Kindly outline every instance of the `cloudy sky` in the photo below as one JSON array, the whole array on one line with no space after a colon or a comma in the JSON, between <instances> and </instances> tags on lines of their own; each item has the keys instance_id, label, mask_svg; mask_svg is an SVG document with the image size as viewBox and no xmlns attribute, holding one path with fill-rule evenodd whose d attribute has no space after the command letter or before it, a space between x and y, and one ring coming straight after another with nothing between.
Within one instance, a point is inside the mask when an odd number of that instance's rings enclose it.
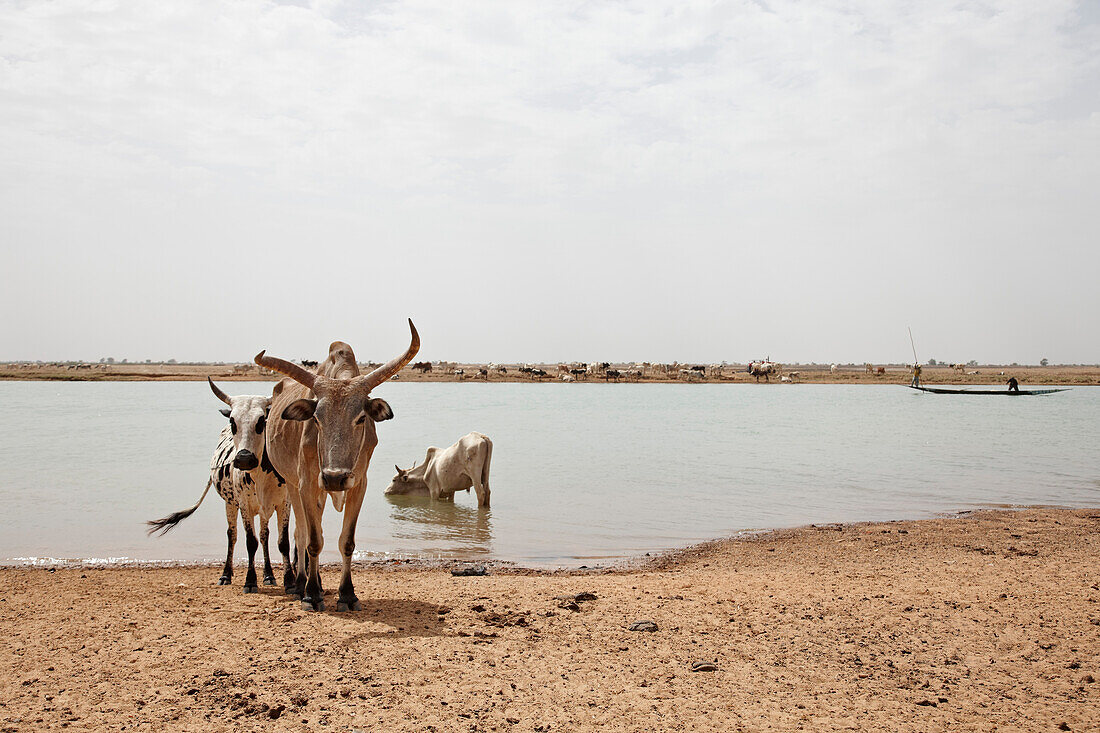
<instances>
[{"instance_id":1,"label":"cloudy sky","mask_svg":"<svg viewBox=\"0 0 1100 733\"><path fill-rule=\"evenodd\" d=\"M247 359L261 348L292 358L322 358L331 339L348 340L362 359L388 359L407 344L406 316L421 328L423 358L463 360L666 360L901 361L911 358L906 326L912 326L922 360L1100 362L1100 4L1096 0L728 2L282 2L201 0L0 2L0 359Z\"/></svg>"}]
</instances>

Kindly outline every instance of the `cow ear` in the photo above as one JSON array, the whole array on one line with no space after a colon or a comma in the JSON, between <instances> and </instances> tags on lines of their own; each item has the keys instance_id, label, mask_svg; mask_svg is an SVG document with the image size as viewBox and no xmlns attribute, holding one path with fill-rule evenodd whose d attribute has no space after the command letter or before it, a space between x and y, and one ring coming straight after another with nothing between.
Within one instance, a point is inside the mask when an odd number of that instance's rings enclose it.
<instances>
[{"instance_id":1,"label":"cow ear","mask_svg":"<svg viewBox=\"0 0 1100 733\"><path fill-rule=\"evenodd\" d=\"M379 422L394 418L394 414L388 403L381 399L376 398L368 400L365 409L366 413L370 416L373 421Z\"/></svg>"},{"instance_id":2,"label":"cow ear","mask_svg":"<svg viewBox=\"0 0 1100 733\"><path fill-rule=\"evenodd\" d=\"M231 410L228 408L223 408L218 411L223 415L228 418L231 414Z\"/></svg>"},{"instance_id":3,"label":"cow ear","mask_svg":"<svg viewBox=\"0 0 1100 733\"><path fill-rule=\"evenodd\" d=\"M299 399L289 404L282 413L282 419L296 421L304 421L312 418L316 409L317 401L310 399Z\"/></svg>"}]
</instances>

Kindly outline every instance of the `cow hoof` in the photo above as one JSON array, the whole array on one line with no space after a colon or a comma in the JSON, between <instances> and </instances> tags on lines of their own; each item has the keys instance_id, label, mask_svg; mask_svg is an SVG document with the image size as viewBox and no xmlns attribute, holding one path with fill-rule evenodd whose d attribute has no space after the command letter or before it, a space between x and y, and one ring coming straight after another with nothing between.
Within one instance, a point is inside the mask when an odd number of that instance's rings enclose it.
<instances>
[{"instance_id":1,"label":"cow hoof","mask_svg":"<svg viewBox=\"0 0 1100 733\"><path fill-rule=\"evenodd\" d=\"M263 581L264 586L276 586L276 579L272 576L266 576Z\"/></svg>"},{"instance_id":2,"label":"cow hoof","mask_svg":"<svg viewBox=\"0 0 1100 733\"><path fill-rule=\"evenodd\" d=\"M247 586L247 585L243 587L243 592L247 594L252 594L258 592L258 587L253 585L254 586Z\"/></svg>"},{"instance_id":3,"label":"cow hoof","mask_svg":"<svg viewBox=\"0 0 1100 733\"><path fill-rule=\"evenodd\" d=\"M361 604L357 599L349 604L342 601L338 602L336 609L338 612L357 611L363 610Z\"/></svg>"},{"instance_id":4,"label":"cow hoof","mask_svg":"<svg viewBox=\"0 0 1100 733\"><path fill-rule=\"evenodd\" d=\"M311 601L303 600L301 605L303 610L313 612L323 612L325 609L325 605L323 601L318 602L317 604L313 604Z\"/></svg>"},{"instance_id":5,"label":"cow hoof","mask_svg":"<svg viewBox=\"0 0 1100 733\"><path fill-rule=\"evenodd\" d=\"M223 575L220 578L218 582L219 585L227 585L231 584L231 577Z\"/></svg>"}]
</instances>

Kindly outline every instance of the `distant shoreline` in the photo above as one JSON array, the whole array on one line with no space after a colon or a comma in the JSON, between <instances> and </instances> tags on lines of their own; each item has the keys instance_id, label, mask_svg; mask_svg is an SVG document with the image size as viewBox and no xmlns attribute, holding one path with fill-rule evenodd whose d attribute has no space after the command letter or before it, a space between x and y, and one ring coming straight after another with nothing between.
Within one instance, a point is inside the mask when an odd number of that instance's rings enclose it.
<instances>
[{"instance_id":1,"label":"distant shoreline","mask_svg":"<svg viewBox=\"0 0 1100 733\"><path fill-rule=\"evenodd\" d=\"M209 377L221 381L276 381L278 377L249 364L100 364L60 363L44 364L12 363L0 365L0 381L202 381ZM1077 386L1100 385L1100 366L1046 366L977 365L958 370L945 366L922 366L922 382L929 384L976 385L1002 384L1013 375L1024 385L1058 385ZM912 380L908 365L872 365L873 372L862 366L841 365L834 371L827 365L783 365L779 375L759 380L759 384L785 384L781 377L788 377L792 383L815 384L907 384ZM531 364L547 373L543 378L521 373L517 364L506 364L502 373L496 365L468 363L447 363L425 374L405 368L397 377L401 382L563 383L557 364ZM644 367L644 376L626 375L635 365L611 364L621 375L617 380L594 375L579 379L575 383L603 383L607 382L661 384L685 383L698 384L754 384L758 381L748 374L744 365L726 364L716 374L709 365L706 377L681 375L679 370L689 364L677 364L666 374L657 364Z\"/></svg>"}]
</instances>

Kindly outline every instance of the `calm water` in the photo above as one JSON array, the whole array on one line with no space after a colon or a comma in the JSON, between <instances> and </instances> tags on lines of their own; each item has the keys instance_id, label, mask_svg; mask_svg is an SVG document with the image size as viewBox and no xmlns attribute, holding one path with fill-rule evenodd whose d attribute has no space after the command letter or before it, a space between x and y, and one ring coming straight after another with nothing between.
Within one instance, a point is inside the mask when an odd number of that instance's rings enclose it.
<instances>
[{"instance_id":1,"label":"calm water","mask_svg":"<svg viewBox=\"0 0 1100 733\"><path fill-rule=\"evenodd\" d=\"M1100 504L1100 459L1097 454L1100 389L1081 388L1049 397L971 398L917 394L898 386L387 384L375 391L391 403L397 418L381 425L356 539L362 556L497 558L536 564L578 565L684 545L742 530L836 521L912 518L987 504ZM32 383L0 382L5 417L0 425L0 561L33 558L188 560L225 558L225 506L213 491L197 513L164 538L146 538L142 522L191 505L202 491L223 418L205 383ZM473 429L493 438L492 510L478 510L473 492L458 495L454 504L382 496L397 463L406 468L422 458L427 445L446 446ZM335 559L339 517L329 505L325 513L326 558ZM269 393L271 384L225 383L232 394ZM243 532L236 553L244 557Z\"/></svg>"}]
</instances>

